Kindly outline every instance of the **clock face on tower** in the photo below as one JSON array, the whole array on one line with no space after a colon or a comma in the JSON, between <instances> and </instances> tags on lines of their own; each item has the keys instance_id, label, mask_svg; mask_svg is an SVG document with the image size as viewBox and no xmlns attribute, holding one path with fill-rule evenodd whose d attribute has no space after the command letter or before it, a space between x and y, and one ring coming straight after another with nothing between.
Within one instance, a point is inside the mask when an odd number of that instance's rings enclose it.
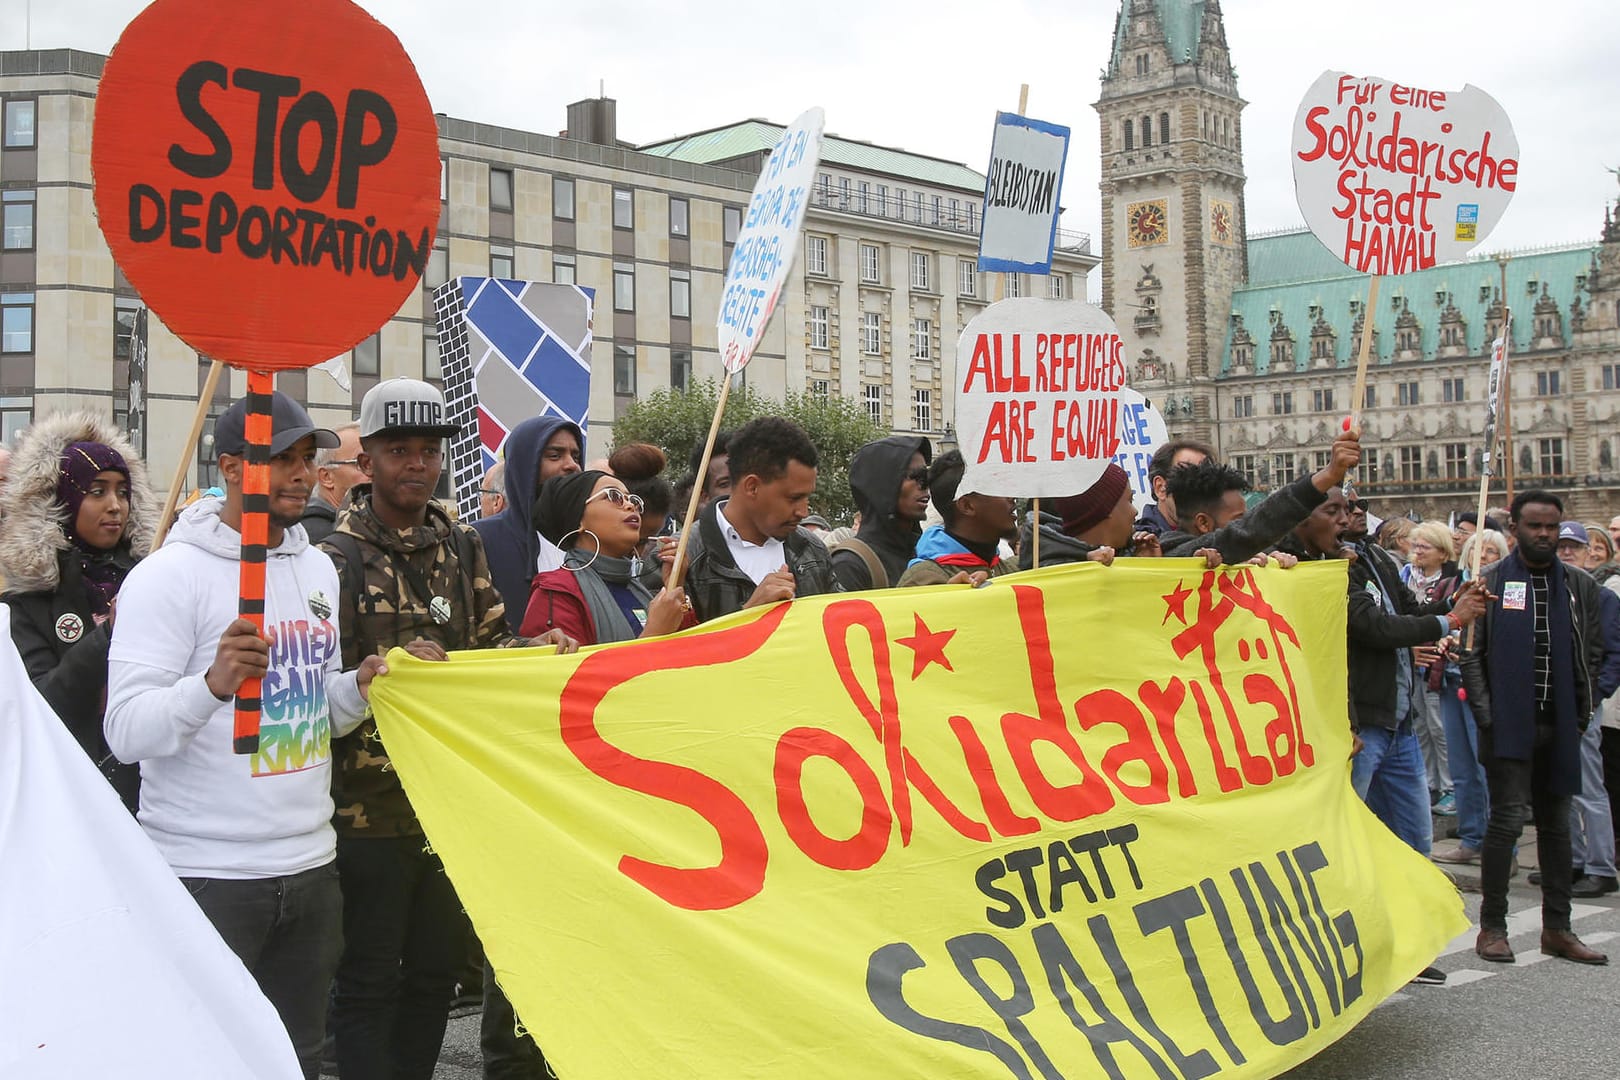
<instances>
[{"instance_id":1,"label":"clock face on tower","mask_svg":"<svg viewBox=\"0 0 1620 1080\"><path fill-rule=\"evenodd\" d=\"M1233 208L1231 203L1212 199L1210 206L1210 236L1215 242L1230 245L1233 241Z\"/></svg>"},{"instance_id":2,"label":"clock face on tower","mask_svg":"<svg viewBox=\"0 0 1620 1080\"><path fill-rule=\"evenodd\" d=\"M1132 248L1161 244L1167 241L1168 233L1168 218L1165 200L1156 200L1129 204L1127 208L1127 234L1128 246Z\"/></svg>"}]
</instances>

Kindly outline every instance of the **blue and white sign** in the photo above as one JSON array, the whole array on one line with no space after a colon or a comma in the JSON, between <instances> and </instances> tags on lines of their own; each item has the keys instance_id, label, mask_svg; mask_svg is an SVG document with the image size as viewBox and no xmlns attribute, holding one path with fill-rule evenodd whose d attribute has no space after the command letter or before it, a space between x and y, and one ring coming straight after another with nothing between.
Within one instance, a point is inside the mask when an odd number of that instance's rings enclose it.
<instances>
[{"instance_id":1,"label":"blue and white sign","mask_svg":"<svg viewBox=\"0 0 1620 1080\"><path fill-rule=\"evenodd\" d=\"M1124 469L1128 476L1136 509L1139 515L1147 504L1154 501L1149 473L1152 456L1170 438L1164 416L1138 391L1126 386L1120 391L1121 415L1119 428L1120 446L1112 461Z\"/></svg>"},{"instance_id":2,"label":"blue and white sign","mask_svg":"<svg viewBox=\"0 0 1620 1080\"><path fill-rule=\"evenodd\" d=\"M724 284L717 325L719 350L726 370L734 374L744 368L759 345L783 285L792 270L800 233L821 153L824 122L824 110L815 106L800 116L781 135L757 181L743 225L737 237Z\"/></svg>"},{"instance_id":3,"label":"blue and white sign","mask_svg":"<svg viewBox=\"0 0 1620 1080\"><path fill-rule=\"evenodd\" d=\"M978 270L1050 274L1066 156L1071 133L1069 128L1008 113L997 113L984 200Z\"/></svg>"}]
</instances>

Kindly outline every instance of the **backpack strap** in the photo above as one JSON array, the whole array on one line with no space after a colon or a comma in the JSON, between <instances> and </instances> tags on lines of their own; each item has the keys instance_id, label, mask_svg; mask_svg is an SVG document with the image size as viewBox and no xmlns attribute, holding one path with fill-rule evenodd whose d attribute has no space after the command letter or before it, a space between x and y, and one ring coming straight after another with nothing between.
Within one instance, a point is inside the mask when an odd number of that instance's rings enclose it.
<instances>
[{"instance_id":1,"label":"backpack strap","mask_svg":"<svg viewBox=\"0 0 1620 1080\"><path fill-rule=\"evenodd\" d=\"M881 561L874 550L866 543L853 536L829 546L829 554L841 551L848 551L857 556L864 564L868 571L872 589L884 589L889 587L888 575Z\"/></svg>"}]
</instances>

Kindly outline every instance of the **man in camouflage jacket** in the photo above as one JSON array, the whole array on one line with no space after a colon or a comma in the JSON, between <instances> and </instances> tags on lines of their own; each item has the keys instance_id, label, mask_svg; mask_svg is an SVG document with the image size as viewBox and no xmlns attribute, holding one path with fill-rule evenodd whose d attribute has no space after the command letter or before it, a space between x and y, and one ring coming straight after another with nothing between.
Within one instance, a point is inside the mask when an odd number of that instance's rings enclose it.
<instances>
[{"instance_id":1,"label":"man in camouflage jacket","mask_svg":"<svg viewBox=\"0 0 1620 1080\"><path fill-rule=\"evenodd\" d=\"M370 716L356 731L334 741L333 789L340 879L344 895L344 953L338 969L334 1026L339 1069L346 1078L432 1075L458 979L467 964L469 926L439 858L428 849L422 829ZM458 429L446 421L442 395L427 383L399 378L377 385L362 402L360 464L372 483L355 486L323 548L337 566L340 582L338 613L345 670L371 654L421 641L433 644L421 653L439 658L447 651L532 644L511 634L479 536L471 527L456 524L432 497L443 469L443 439Z\"/></svg>"}]
</instances>

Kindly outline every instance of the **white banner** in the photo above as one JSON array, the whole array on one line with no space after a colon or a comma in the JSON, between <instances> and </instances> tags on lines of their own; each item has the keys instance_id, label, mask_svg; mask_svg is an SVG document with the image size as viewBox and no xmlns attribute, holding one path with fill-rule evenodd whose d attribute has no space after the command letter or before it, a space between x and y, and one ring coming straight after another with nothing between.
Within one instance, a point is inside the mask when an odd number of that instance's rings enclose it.
<instances>
[{"instance_id":1,"label":"white banner","mask_svg":"<svg viewBox=\"0 0 1620 1080\"><path fill-rule=\"evenodd\" d=\"M1123 348L1113 321L1099 308L1084 302L1023 298L996 302L969 323L958 340L956 420L966 467L959 494L1054 498L1077 494L1093 485L1121 447L1121 408L1126 369Z\"/></svg>"},{"instance_id":2,"label":"white banner","mask_svg":"<svg viewBox=\"0 0 1620 1080\"><path fill-rule=\"evenodd\" d=\"M1290 140L1297 199L1305 220L1318 239L1355 271L1382 275L1399 274L1461 259L1496 226L1518 185L1519 147L1507 114L1488 93L1470 84L1459 91L1424 90L1376 77L1359 78L1328 70L1310 87L1298 109Z\"/></svg>"},{"instance_id":3,"label":"white banner","mask_svg":"<svg viewBox=\"0 0 1620 1080\"><path fill-rule=\"evenodd\" d=\"M1050 273L1070 128L1007 113L997 113L982 216L978 270L990 272Z\"/></svg>"},{"instance_id":4,"label":"white banner","mask_svg":"<svg viewBox=\"0 0 1620 1080\"><path fill-rule=\"evenodd\" d=\"M10 609L0 607L0 931L0 1076L46 1080L117 1077L121 1080L299 1080L302 1073L278 1015L94 766L31 684L9 634Z\"/></svg>"}]
</instances>

